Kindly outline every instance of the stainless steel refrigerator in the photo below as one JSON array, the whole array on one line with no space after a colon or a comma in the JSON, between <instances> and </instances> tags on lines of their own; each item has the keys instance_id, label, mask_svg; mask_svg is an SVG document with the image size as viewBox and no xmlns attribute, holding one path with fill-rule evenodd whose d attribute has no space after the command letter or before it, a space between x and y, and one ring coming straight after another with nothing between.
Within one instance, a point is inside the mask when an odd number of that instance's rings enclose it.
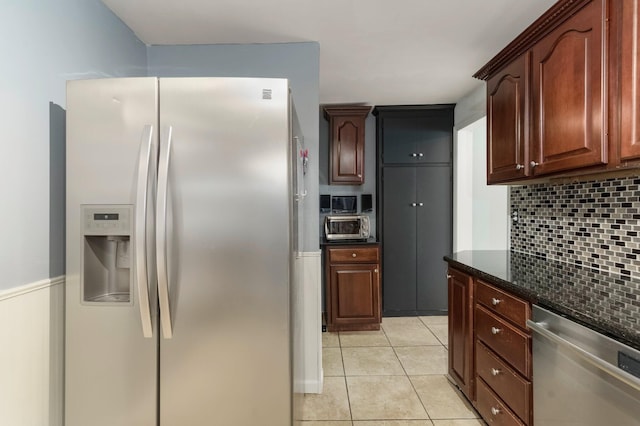
<instances>
[{"instance_id":1,"label":"stainless steel refrigerator","mask_svg":"<svg viewBox=\"0 0 640 426\"><path fill-rule=\"evenodd\" d=\"M292 295L296 275L292 260L296 247L298 152L293 111L287 79L159 78L155 77L70 81L67 86L67 140L65 398L65 425L70 426L166 426L289 425L292 421L293 388Z\"/></svg>"}]
</instances>

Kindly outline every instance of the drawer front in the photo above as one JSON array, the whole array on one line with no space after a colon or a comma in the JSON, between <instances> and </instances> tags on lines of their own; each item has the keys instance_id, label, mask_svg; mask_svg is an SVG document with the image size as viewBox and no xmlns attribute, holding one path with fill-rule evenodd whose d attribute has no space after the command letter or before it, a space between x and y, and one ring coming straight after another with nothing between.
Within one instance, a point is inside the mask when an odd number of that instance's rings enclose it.
<instances>
[{"instance_id":1,"label":"drawer front","mask_svg":"<svg viewBox=\"0 0 640 426\"><path fill-rule=\"evenodd\" d=\"M529 380L531 376L531 337L491 312L479 305L476 305L475 314L475 330L477 338L479 339Z\"/></svg>"},{"instance_id":2,"label":"drawer front","mask_svg":"<svg viewBox=\"0 0 640 426\"><path fill-rule=\"evenodd\" d=\"M486 384L481 378L477 384L477 393L476 408L483 418L489 425L504 426L524 426L524 424L506 405Z\"/></svg>"},{"instance_id":3,"label":"drawer front","mask_svg":"<svg viewBox=\"0 0 640 426\"><path fill-rule=\"evenodd\" d=\"M342 247L340 248L328 248L329 256L329 263L378 263L378 247Z\"/></svg>"},{"instance_id":4,"label":"drawer front","mask_svg":"<svg viewBox=\"0 0 640 426\"><path fill-rule=\"evenodd\" d=\"M531 393L531 382L522 378L516 371L511 368L500 359L489 349L478 340L476 343L476 372L486 383L510 408L519 418L528 422L530 415Z\"/></svg>"},{"instance_id":5,"label":"drawer front","mask_svg":"<svg viewBox=\"0 0 640 426\"><path fill-rule=\"evenodd\" d=\"M503 291L480 280L476 281L476 291L475 295L477 302L481 303L490 310L504 317L523 329L526 330L526 321L530 316L530 307L529 303L521 299Z\"/></svg>"}]
</instances>

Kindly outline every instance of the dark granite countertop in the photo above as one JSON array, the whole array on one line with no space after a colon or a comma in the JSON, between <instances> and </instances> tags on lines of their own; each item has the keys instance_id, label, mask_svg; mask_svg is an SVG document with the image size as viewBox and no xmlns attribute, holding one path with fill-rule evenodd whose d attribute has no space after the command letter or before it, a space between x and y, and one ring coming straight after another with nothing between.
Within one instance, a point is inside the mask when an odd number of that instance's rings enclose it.
<instances>
[{"instance_id":1,"label":"dark granite countertop","mask_svg":"<svg viewBox=\"0 0 640 426\"><path fill-rule=\"evenodd\" d=\"M516 252L504 251L463 251L444 257L452 266L476 276L523 298L640 350L640 281L629 276L612 274L585 266L566 263Z\"/></svg>"},{"instance_id":2,"label":"dark granite countertop","mask_svg":"<svg viewBox=\"0 0 640 426\"><path fill-rule=\"evenodd\" d=\"M329 246L352 245L367 245L378 244L378 242L375 238L371 238L364 240L337 240L329 241L324 238L321 238L320 243L320 247Z\"/></svg>"}]
</instances>

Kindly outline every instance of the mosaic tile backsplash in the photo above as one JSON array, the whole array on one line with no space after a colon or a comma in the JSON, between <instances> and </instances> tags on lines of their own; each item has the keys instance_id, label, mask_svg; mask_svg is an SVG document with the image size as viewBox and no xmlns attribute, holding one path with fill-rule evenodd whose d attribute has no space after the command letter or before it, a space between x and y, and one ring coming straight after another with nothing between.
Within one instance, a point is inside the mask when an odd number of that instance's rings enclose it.
<instances>
[{"instance_id":1,"label":"mosaic tile backsplash","mask_svg":"<svg viewBox=\"0 0 640 426\"><path fill-rule=\"evenodd\" d=\"M511 212L517 211L518 220L512 223L510 239L512 250L594 268L620 275L640 278L640 177L627 177L580 183L560 184L540 184L510 187Z\"/></svg>"}]
</instances>

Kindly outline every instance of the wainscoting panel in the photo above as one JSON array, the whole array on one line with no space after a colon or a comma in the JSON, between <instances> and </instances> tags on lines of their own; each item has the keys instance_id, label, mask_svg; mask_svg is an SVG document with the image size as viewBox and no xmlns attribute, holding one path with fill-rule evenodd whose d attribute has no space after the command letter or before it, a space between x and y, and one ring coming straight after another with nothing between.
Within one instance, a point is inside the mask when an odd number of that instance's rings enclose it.
<instances>
[{"instance_id":1,"label":"wainscoting panel","mask_svg":"<svg viewBox=\"0 0 640 426\"><path fill-rule=\"evenodd\" d=\"M5 291L0 293L0 425L23 426L62 426L63 422L64 287L64 276L41 281Z\"/></svg>"}]
</instances>

